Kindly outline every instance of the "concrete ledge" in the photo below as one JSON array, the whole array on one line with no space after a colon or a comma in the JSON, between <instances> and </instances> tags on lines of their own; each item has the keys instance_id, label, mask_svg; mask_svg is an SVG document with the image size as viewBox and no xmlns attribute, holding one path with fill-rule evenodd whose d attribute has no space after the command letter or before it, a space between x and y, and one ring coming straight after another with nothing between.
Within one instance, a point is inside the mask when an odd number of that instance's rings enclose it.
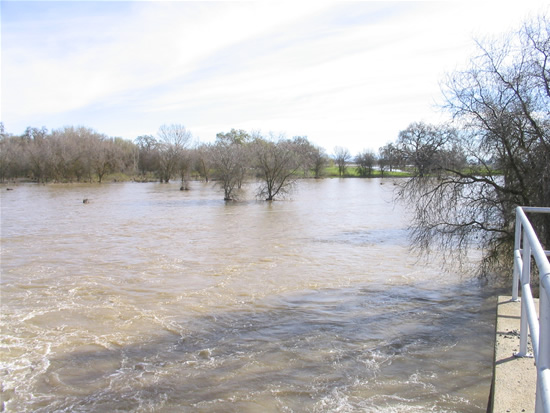
<instances>
[{"instance_id":1,"label":"concrete ledge","mask_svg":"<svg viewBox=\"0 0 550 413\"><path fill-rule=\"evenodd\" d=\"M519 349L519 339L521 308L521 303L511 301L511 296L499 296L497 307L496 332L494 360L494 368L492 388L492 395L487 412L506 413L534 412L536 387L536 369L533 358L517 358L513 356ZM538 300L534 300L537 308L538 308Z\"/></svg>"}]
</instances>

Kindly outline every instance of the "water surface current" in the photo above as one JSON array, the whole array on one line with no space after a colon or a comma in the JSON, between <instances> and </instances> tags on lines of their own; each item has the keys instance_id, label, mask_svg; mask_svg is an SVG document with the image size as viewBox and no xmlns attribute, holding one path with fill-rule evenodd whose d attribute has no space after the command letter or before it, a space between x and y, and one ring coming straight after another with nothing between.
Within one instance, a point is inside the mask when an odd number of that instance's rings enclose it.
<instances>
[{"instance_id":1,"label":"water surface current","mask_svg":"<svg viewBox=\"0 0 550 413\"><path fill-rule=\"evenodd\" d=\"M190 191L179 191L179 185L151 183L20 185L1 193L1 322L0 367L2 411L24 412L485 412L491 379L495 301L492 292L466 274L442 272L437 261L420 262L409 249L407 237L409 218L406 207L392 203L392 180L328 179L300 181L290 199L268 203L254 200L252 191L239 202L224 203L222 192L212 183L191 182Z\"/></svg>"}]
</instances>

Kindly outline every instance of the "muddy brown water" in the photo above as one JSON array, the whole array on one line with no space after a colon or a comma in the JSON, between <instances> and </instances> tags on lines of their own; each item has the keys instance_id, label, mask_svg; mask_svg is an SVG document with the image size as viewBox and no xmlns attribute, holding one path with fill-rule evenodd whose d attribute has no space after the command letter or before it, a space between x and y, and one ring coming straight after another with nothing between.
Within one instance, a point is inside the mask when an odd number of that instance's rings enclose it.
<instances>
[{"instance_id":1,"label":"muddy brown water","mask_svg":"<svg viewBox=\"0 0 550 413\"><path fill-rule=\"evenodd\" d=\"M15 412L357 412L482 412L486 409L491 377L495 298L490 290L466 274L442 273L437 262L420 263L408 247L407 232L409 217L405 207L392 203L392 180L327 179L300 181L290 199L270 203L254 200L252 187L242 202L226 203L216 185L192 182L189 191L179 191L179 184L17 185L12 192L1 186L1 324L0 373L3 411Z\"/></svg>"}]
</instances>

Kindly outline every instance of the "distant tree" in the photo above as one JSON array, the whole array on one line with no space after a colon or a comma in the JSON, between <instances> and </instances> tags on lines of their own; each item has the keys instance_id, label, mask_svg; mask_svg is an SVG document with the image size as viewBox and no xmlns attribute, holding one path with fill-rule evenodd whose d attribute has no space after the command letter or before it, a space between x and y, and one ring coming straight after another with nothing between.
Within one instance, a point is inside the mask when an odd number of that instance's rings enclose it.
<instances>
[{"instance_id":1,"label":"distant tree","mask_svg":"<svg viewBox=\"0 0 550 413\"><path fill-rule=\"evenodd\" d=\"M23 138L29 141L36 141L46 139L48 135L48 130L44 127L40 128L31 127L27 127L22 137Z\"/></svg>"},{"instance_id":2,"label":"distant tree","mask_svg":"<svg viewBox=\"0 0 550 413\"><path fill-rule=\"evenodd\" d=\"M2 182L7 179L20 177L24 175L27 169L26 155L25 150L27 143L21 138L12 136L3 130L3 124L0 123L1 128L0 135L0 179Z\"/></svg>"},{"instance_id":3,"label":"distant tree","mask_svg":"<svg viewBox=\"0 0 550 413\"><path fill-rule=\"evenodd\" d=\"M112 148L113 164L112 166L113 172L118 172L132 176L138 173L139 169L138 165L139 155L139 148L133 141L119 137L115 137L113 138L105 138L111 141L113 145Z\"/></svg>"},{"instance_id":4,"label":"distant tree","mask_svg":"<svg viewBox=\"0 0 550 413\"><path fill-rule=\"evenodd\" d=\"M356 168L360 177L372 177L373 173L374 167L377 161L376 156L372 151L365 150L357 155L355 159Z\"/></svg>"},{"instance_id":5,"label":"distant tree","mask_svg":"<svg viewBox=\"0 0 550 413\"><path fill-rule=\"evenodd\" d=\"M269 138L257 137L253 143L253 154L257 170L261 179L261 184L258 191L258 197L264 197L266 201L270 201L274 200L276 196L287 193L292 187L295 182L300 165L299 157L296 152L296 145L290 140L286 139L281 135L277 137L271 135Z\"/></svg>"},{"instance_id":6,"label":"distant tree","mask_svg":"<svg viewBox=\"0 0 550 413\"><path fill-rule=\"evenodd\" d=\"M67 126L63 128L53 131L49 139L51 144L51 162L54 179L58 181L62 180L71 182L75 180L79 182L84 178L91 179L92 169L90 156L92 152L92 140L103 139L103 135L101 135L92 129L84 127Z\"/></svg>"},{"instance_id":7,"label":"distant tree","mask_svg":"<svg viewBox=\"0 0 550 413\"><path fill-rule=\"evenodd\" d=\"M195 169L199 175L204 178L207 183L210 179L210 171L212 167L212 145L207 143L202 143L197 146L195 150L194 158L195 162Z\"/></svg>"},{"instance_id":8,"label":"distant tree","mask_svg":"<svg viewBox=\"0 0 550 413\"><path fill-rule=\"evenodd\" d=\"M329 158L326 153L326 151L322 148L315 145L311 152L311 168L316 179L322 177L325 171L325 169L329 162Z\"/></svg>"},{"instance_id":9,"label":"distant tree","mask_svg":"<svg viewBox=\"0 0 550 413\"><path fill-rule=\"evenodd\" d=\"M138 170L141 175L145 175L149 172L155 172L159 170L159 143L155 137L151 135L141 135L134 140L138 148Z\"/></svg>"},{"instance_id":10,"label":"distant tree","mask_svg":"<svg viewBox=\"0 0 550 413\"><path fill-rule=\"evenodd\" d=\"M186 151L191 142L192 134L182 125L176 123L171 125L162 125L159 129L158 133L159 161L159 168L158 172L160 177L161 182L168 182L177 171L183 180L185 175L185 171L190 165L187 163L188 155Z\"/></svg>"},{"instance_id":11,"label":"distant tree","mask_svg":"<svg viewBox=\"0 0 550 413\"><path fill-rule=\"evenodd\" d=\"M216 137L216 143L219 143L235 156L238 158L237 167L234 172L236 181L237 189L241 189L241 188L249 167L250 149L250 145L254 138L259 132L254 134L254 136L243 130L239 130L231 129L230 133L218 133Z\"/></svg>"},{"instance_id":12,"label":"distant tree","mask_svg":"<svg viewBox=\"0 0 550 413\"><path fill-rule=\"evenodd\" d=\"M134 144L121 138L109 138L104 136L101 138L97 138L92 141L92 146L90 155L90 159L93 171L96 175L99 183L101 183L105 174L116 172L125 172L134 173L134 159L136 148Z\"/></svg>"},{"instance_id":13,"label":"distant tree","mask_svg":"<svg viewBox=\"0 0 550 413\"><path fill-rule=\"evenodd\" d=\"M9 178L10 170L10 161L15 158L9 154L11 143L11 139L5 135L3 123L0 122L0 181L3 182Z\"/></svg>"},{"instance_id":14,"label":"distant tree","mask_svg":"<svg viewBox=\"0 0 550 413\"><path fill-rule=\"evenodd\" d=\"M389 170L391 173L398 163L398 153L393 143L388 143L388 144L380 148L379 147L378 163L381 174L383 177L385 171Z\"/></svg>"},{"instance_id":15,"label":"distant tree","mask_svg":"<svg viewBox=\"0 0 550 413\"><path fill-rule=\"evenodd\" d=\"M237 130L232 128L229 133L218 133L216 136L216 140L221 142L225 142L227 144L239 144L243 145L247 144L251 142L252 136L247 132L241 129Z\"/></svg>"},{"instance_id":16,"label":"distant tree","mask_svg":"<svg viewBox=\"0 0 550 413\"><path fill-rule=\"evenodd\" d=\"M338 146L334 148L334 159L338 167L339 176L341 177L345 175L348 165L352 158L352 157L348 149Z\"/></svg>"},{"instance_id":17,"label":"distant tree","mask_svg":"<svg viewBox=\"0 0 550 413\"><path fill-rule=\"evenodd\" d=\"M176 164L176 170L180 179L181 183L180 189L185 190L189 189L188 182L190 178L191 170L193 163L193 155L197 153L190 149L184 149L181 153Z\"/></svg>"},{"instance_id":18,"label":"distant tree","mask_svg":"<svg viewBox=\"0 0 550 413\"><path fill-rule=\"evenodd\" d=\"M238 198L238 191L242 184L244 171L247 163L247 146L240 140L225 139L222 134L218 134L219 137L211 148L211 156L212 162L218 182L224 192L224 200L229 201Z\"/></svg>"},{"instance_id":19,"label":"distant tree","mask_svg":"<svg viewBox=\"0 0 550 413\"><path fill-rule=\"evenodd\" d=\"M112 146L112 142L104 139L96 139L90 142L90 157L91 169L97 176L99 184L105 175L105 174L114 170L115 163L113 147Z\"/></svg>"},{"instance_id":20,"label":"distant tree","mask_svg":"<svg viewBox=\"0 0 550 413\"><path fill-rule=\"evenodd\" d=\"M86 181L92 181L96 178L101 182L106 174L112 172L134 173L137 162L137 147L132 142L119 138L110 138L87 127L66 126L48 133L45 127L40 128L28 127L22 135L14 136L4 133L0 137L0 179L8 177L25 177L42 183L52 180L59 182Z\"/></svg>"},{"instance_id":21,"label":"distant tree","mask_svg":"<svg viewBox=\"0 0 550 413\"><path fill-rule=\"evenodd\" d=\"M451 128L417 122L409 125L408 128L400 132L396 147L399 159L403 167L413 168L413 172L417 175L421 177L442 169L442 163L446 158L446 152L455 140L455 131Z\"/></svg>"},{"instance_id":22,"label":"distant tree","mask_svg":"<svg viewBox=\"0 0 550 413\"><path fill-rule=\"evenodd\" d=\"M309 177L312 170L313 170L317 148L308 140L307 136L295 136L291 139L296 149L296 152L299 158L300 166L304 177Z\"/></svg>"},{"instance_id":23,"label":"distant tree","mask_svg":"<svg viewBox=\"0 0 550 413\"><path fill-rule=\"evenodd\" d=\"M39 182L47 182L51 168L51 151L48 130L44 127L41 128L27 127L24 133L21 137L21 145L19 154L15 155L18 163L21 165L21 173Z\"/></svg>"}]
</instances>

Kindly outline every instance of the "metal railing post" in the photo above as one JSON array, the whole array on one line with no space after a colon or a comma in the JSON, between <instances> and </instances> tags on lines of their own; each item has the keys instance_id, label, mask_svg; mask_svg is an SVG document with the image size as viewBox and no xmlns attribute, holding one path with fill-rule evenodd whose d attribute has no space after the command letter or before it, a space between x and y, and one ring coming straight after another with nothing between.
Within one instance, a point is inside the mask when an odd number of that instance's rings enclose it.
<instances>
[{"instance_id":1,"label":"metal railing post","mask_svg":"<svg viewBox=\"0 0 550 413\"><path fill-rule=\"evenodd\" d=\"M550 367L550 299L549 297L550 291L545 288L550 274L545 274L541 272L540 275L539 314L539 345L537 361L537 378L536 401L536 413L542 412L550 410L550 383L548 383Z\"/></svg>"},{"instance_id":2,"label":"metal railing post","mask_svg":"<svg viewBox=\"0 0 550 413\"><path fill-rule=\"evenodd\" d=\"M519 253L521 249L521 233L522 229L521 222L518 215L518 211L516 211L515 237L514 247L514 251ZM512 299L514 301L519 301L518 294L518 287L520 282L519 279L519 271L515 263L516 259L516 254L514 254L513 282Z\"/></svg>"},{"instance_id":3,"label":"metal railing post","mask_svg":"<svg viewBox=\"0 0 550 413\"><path fill-rule=\"evenodd\" d=\"M531 248L526 232L523 235L523 252L522 256L523 266L521 275L522 295L525 298L530 292L530 280L531 258ZM528 325L528 299L521 299L521 311L520 334L520 347L519 351L516 355L519 357L524 357L528 355L528 351L527 347L529 330Z\"/></svg>"}]
</instances>

